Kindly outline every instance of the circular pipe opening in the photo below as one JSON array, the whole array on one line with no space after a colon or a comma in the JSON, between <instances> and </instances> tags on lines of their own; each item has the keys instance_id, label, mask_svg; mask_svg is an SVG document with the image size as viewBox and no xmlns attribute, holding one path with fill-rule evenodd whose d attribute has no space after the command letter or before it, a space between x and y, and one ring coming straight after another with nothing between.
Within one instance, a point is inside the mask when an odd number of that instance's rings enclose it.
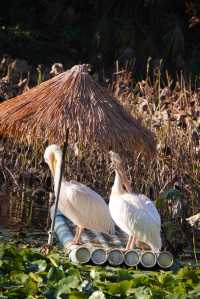
<instances>
[{"instance_id":1,"label":"circular pipe opening","mask_svg":"<svg viewBox=\"0 0 200 299\"><path fill-rule=\"evenodd\" d=\"M122 264L124 260L124 256L122 251L118 249L113 249L109 251L108 254L108 261L110 265L117 266Z\"/></svg>"},{"instance_id":2,"label":"circular pipe opening","mask_svg":"<svg viewBox=\"0 0 200 299\"><path fill-rule=\"evenodd\" d=\"M143 267L148 268L154 267L156 264L156 254L150 251L145 251L147 252L143 252L141 255L141 257L140 262Z\"/></svg>"},{"instance_id":3,"label":"circular pipe opening","mask_svg":"<svg viewBox=\"0 0 200 299\"><path fill-rule=\"evenodd\" d=\"M160 267L165 269L170 268L173 264L174 261L173 256L170 252L166 251L162 251L164 252L160 252L157 257L157 263Z\"/></svg>"},{"instance_id":4,"label":"circular pipe opening","mask_svg":"<svg viewBox=\"0 0 200 299\"><path fill-rule=\"evenodd\" d=\"M140 257L137 251L135 250L131 250L127 251L124 255L124 261L127 266L136 266L138 265L140 261Z\"/></svg>"},{"instance_id":5,"label":"circular pipe opening","mask_svg":"<svg viewBox=\"0 0 200 299\"><path fill-rule=\"evenodd\" d=\"M96 248L98 249L94 249L91 254L91 259L93 263L97 265L101 265L105 263L107 260L107 253L105 249L101 248Z\"/></svg>"}]
</instances>

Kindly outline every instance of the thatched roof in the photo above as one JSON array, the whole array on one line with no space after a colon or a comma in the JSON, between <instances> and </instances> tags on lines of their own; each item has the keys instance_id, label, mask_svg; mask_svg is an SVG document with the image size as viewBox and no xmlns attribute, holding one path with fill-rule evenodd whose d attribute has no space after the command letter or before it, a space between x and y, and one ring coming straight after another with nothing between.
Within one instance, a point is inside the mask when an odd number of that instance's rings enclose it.
<instances>
[{"instance_id":1,"label":"thatched roof","mask_svg":"<svg viewBox=\"0 0 200 299\"><path fill-rule=\"evenodd\" d=\"M140 122L127 113L117 100L111 96L109 92L100 86L88 73L85 65L78 65L65 72L64 72L21 95L0 104L0 134L5 134L16 139L25 137L29 134L33 142L37 137L52 143L63 143L65 136L65 128L69 127L69 142L73 143L78 141L82 144L87 146L94 142L102 149L112 149L116 151L125 150L143 149L150 153L154 153L156 145L154 135L148 130L142 126Z\"/></svg>"}]
</instances>

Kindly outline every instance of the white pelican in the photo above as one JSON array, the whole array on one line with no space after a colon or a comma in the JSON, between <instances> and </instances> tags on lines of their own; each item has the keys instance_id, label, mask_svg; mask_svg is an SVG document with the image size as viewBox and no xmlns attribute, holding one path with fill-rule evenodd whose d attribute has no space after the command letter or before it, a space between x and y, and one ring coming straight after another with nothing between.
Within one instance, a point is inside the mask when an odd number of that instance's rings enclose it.
<instances>
[{"instance_id":1,"label":"white pelican","mask_svg":"<svg viewBox=\"0 0 200 299\"><path fill-rule=\"evenodd\" d=\"M86 228L109 234L114 232L114 224L110 214L109 209L102 197L94 191L85 185L75 181L67 181L62 178L58 207L65 217L69 218L77 227L75 236L71 244L80 244L82 230ZM61 149L59 145L51 145L46 148L44 155L44 158L50 169L54 180L54 185L55 195L57 192L59 176L61 165L62 157L62 153Z\"/></svg>"},{"instance_id":2,"label":"white pelican","mask_svg":"<svg viewBox=\"0 0 200 299\"><path fill-rule=\"evenodd\" d=\"M144 195L131 192L131 188L123 168L122 166L122 162L119 155L111 151L110 153L111 159L112 164L115 170L115 178L110 197L109 207L111 215L116 224L125 232L127 233L129 237L125 250L133 249L136 239L146 244L150 247L152 251L159 252L161 248L161 239L160 235L161 227L161 223L160 216L155 206L151 200ZM126 187L127 191L122 187L124 186Z\"/></svg>"}]
</instances>

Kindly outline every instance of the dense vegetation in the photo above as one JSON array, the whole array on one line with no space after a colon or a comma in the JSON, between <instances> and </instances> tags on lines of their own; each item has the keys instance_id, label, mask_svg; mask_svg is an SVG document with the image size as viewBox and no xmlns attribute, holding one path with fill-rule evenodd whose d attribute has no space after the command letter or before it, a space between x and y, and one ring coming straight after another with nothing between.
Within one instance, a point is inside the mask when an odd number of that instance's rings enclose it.
<instances>
[{"instance_id":1,"label":"dense vegetation","mask_svg":"<svg viewBox=\"0 0 200 299\"><path fill-rule=\"evenodd\" d=\"M200 46L200 5L198 0L181 0L167 1L149 0L123 1L119 0L105 1L93 1L89 0L83 1L54 1L40 0L36 1L26 0L13 1L7 0L0 12L0 54L8 53L15 57L27 59L32 64L42 63L49 64L58 60L64 63L66 67L81 62L91 63L98 70L104 68L109 71L117 58L123 66L128 61L134 68L134 72L138 74L144 74L148 57L152 57L152 68L156 68L161 58L163 61L163 69L167 69L174 73L179 70L183 70L189 73L198 74L200 67L200 56L199 52Z\"/></svg>"},{"instance_id":2,"label":"dense vegetation","mask_svg":"<svg viewBox=\"0 0 200 299\"><path fill-rule=\"evenodd\" d=\"M61 251L55 251L46 256L42 255L37 248L30 248L25 245L17 246L11 243L8 245L0 243L0 298L5 299L9 298L32 299L59 299L63 298L78 299L84 299L88 298L93 299L118 298L141 299L195 299L199 298L200 286L200 270L189 267L184 267L175 272L169 271L163 272L149 271L143 272L134 268L127 270L125 266L121 268L87 266L75 266L68 261L67 257L63 255Z\"/></svg>"}]
</instances>

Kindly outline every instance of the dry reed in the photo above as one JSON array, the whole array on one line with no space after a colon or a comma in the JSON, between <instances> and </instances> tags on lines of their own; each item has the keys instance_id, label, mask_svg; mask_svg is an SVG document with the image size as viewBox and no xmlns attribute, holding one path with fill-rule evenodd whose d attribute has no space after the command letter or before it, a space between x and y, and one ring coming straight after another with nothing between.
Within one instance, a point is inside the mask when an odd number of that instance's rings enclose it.
<instances>
[{"instance_id":1,"label":"dry reed","mask_svg":"<svg viewBox=\"0 0 200 299\"><path fill-rule=\"evenodd\" d=\"M152 82L149 77L133 86L133 77L128 72L122 72L117 77L112 87L112 90L121 103L135 117L140 118L155 134L158 142L156 159L150 161L142 154L129 154L125 160L127 172L135 192L142 192L148 195L150 190L153 190L153 195L154 199L158 199L163 192L174 186L174 183L178 184L183 194L183 199L186 203L187 208L186 213L188 217L198 212L200 207L200 170L199 166L200 150L200 90L194 89L181 77L174 81L167 75L167 83L163 83L158 74ZM109 170L109 163L108 155L97 148L91 151L91 146L85 150L80 146L78 150L78 156L74 155L74 151L68 150L66 164L66 178L80 181L90 186L107 198L109 197L110 191L114 176ZM28 155L24 158L24 153L28 149L21 145L17 146L21 149L19 154L16 149L11 150L11 144L9 147L5 144L7 151L10 155L4 154L4 162L14 175L18 183L18 173L23 171L18 168L15 170L14 163L15 159L18 159L18 164L23 164L26 171L33 172L39 177L45 188L49 179L50 174L47 168L44 171L43 158L44 144L31 147ZM163 224L169 221L176 221L176 219L170 219L169 212L169 208L166 204L166 211L161 211ZM5 171L6 178L9 182L9 184L15 186L13 178ZM190 241L189 235L192 236L191 230L186 240ZM188 235L188 229L183 232ZM31 200L36 200L33 196ZM34 184L32 188L36 188ZM13 208L15 204L13 200ZM44 206L48 206L47 202Z\"/></svg>"}]
</instances>

